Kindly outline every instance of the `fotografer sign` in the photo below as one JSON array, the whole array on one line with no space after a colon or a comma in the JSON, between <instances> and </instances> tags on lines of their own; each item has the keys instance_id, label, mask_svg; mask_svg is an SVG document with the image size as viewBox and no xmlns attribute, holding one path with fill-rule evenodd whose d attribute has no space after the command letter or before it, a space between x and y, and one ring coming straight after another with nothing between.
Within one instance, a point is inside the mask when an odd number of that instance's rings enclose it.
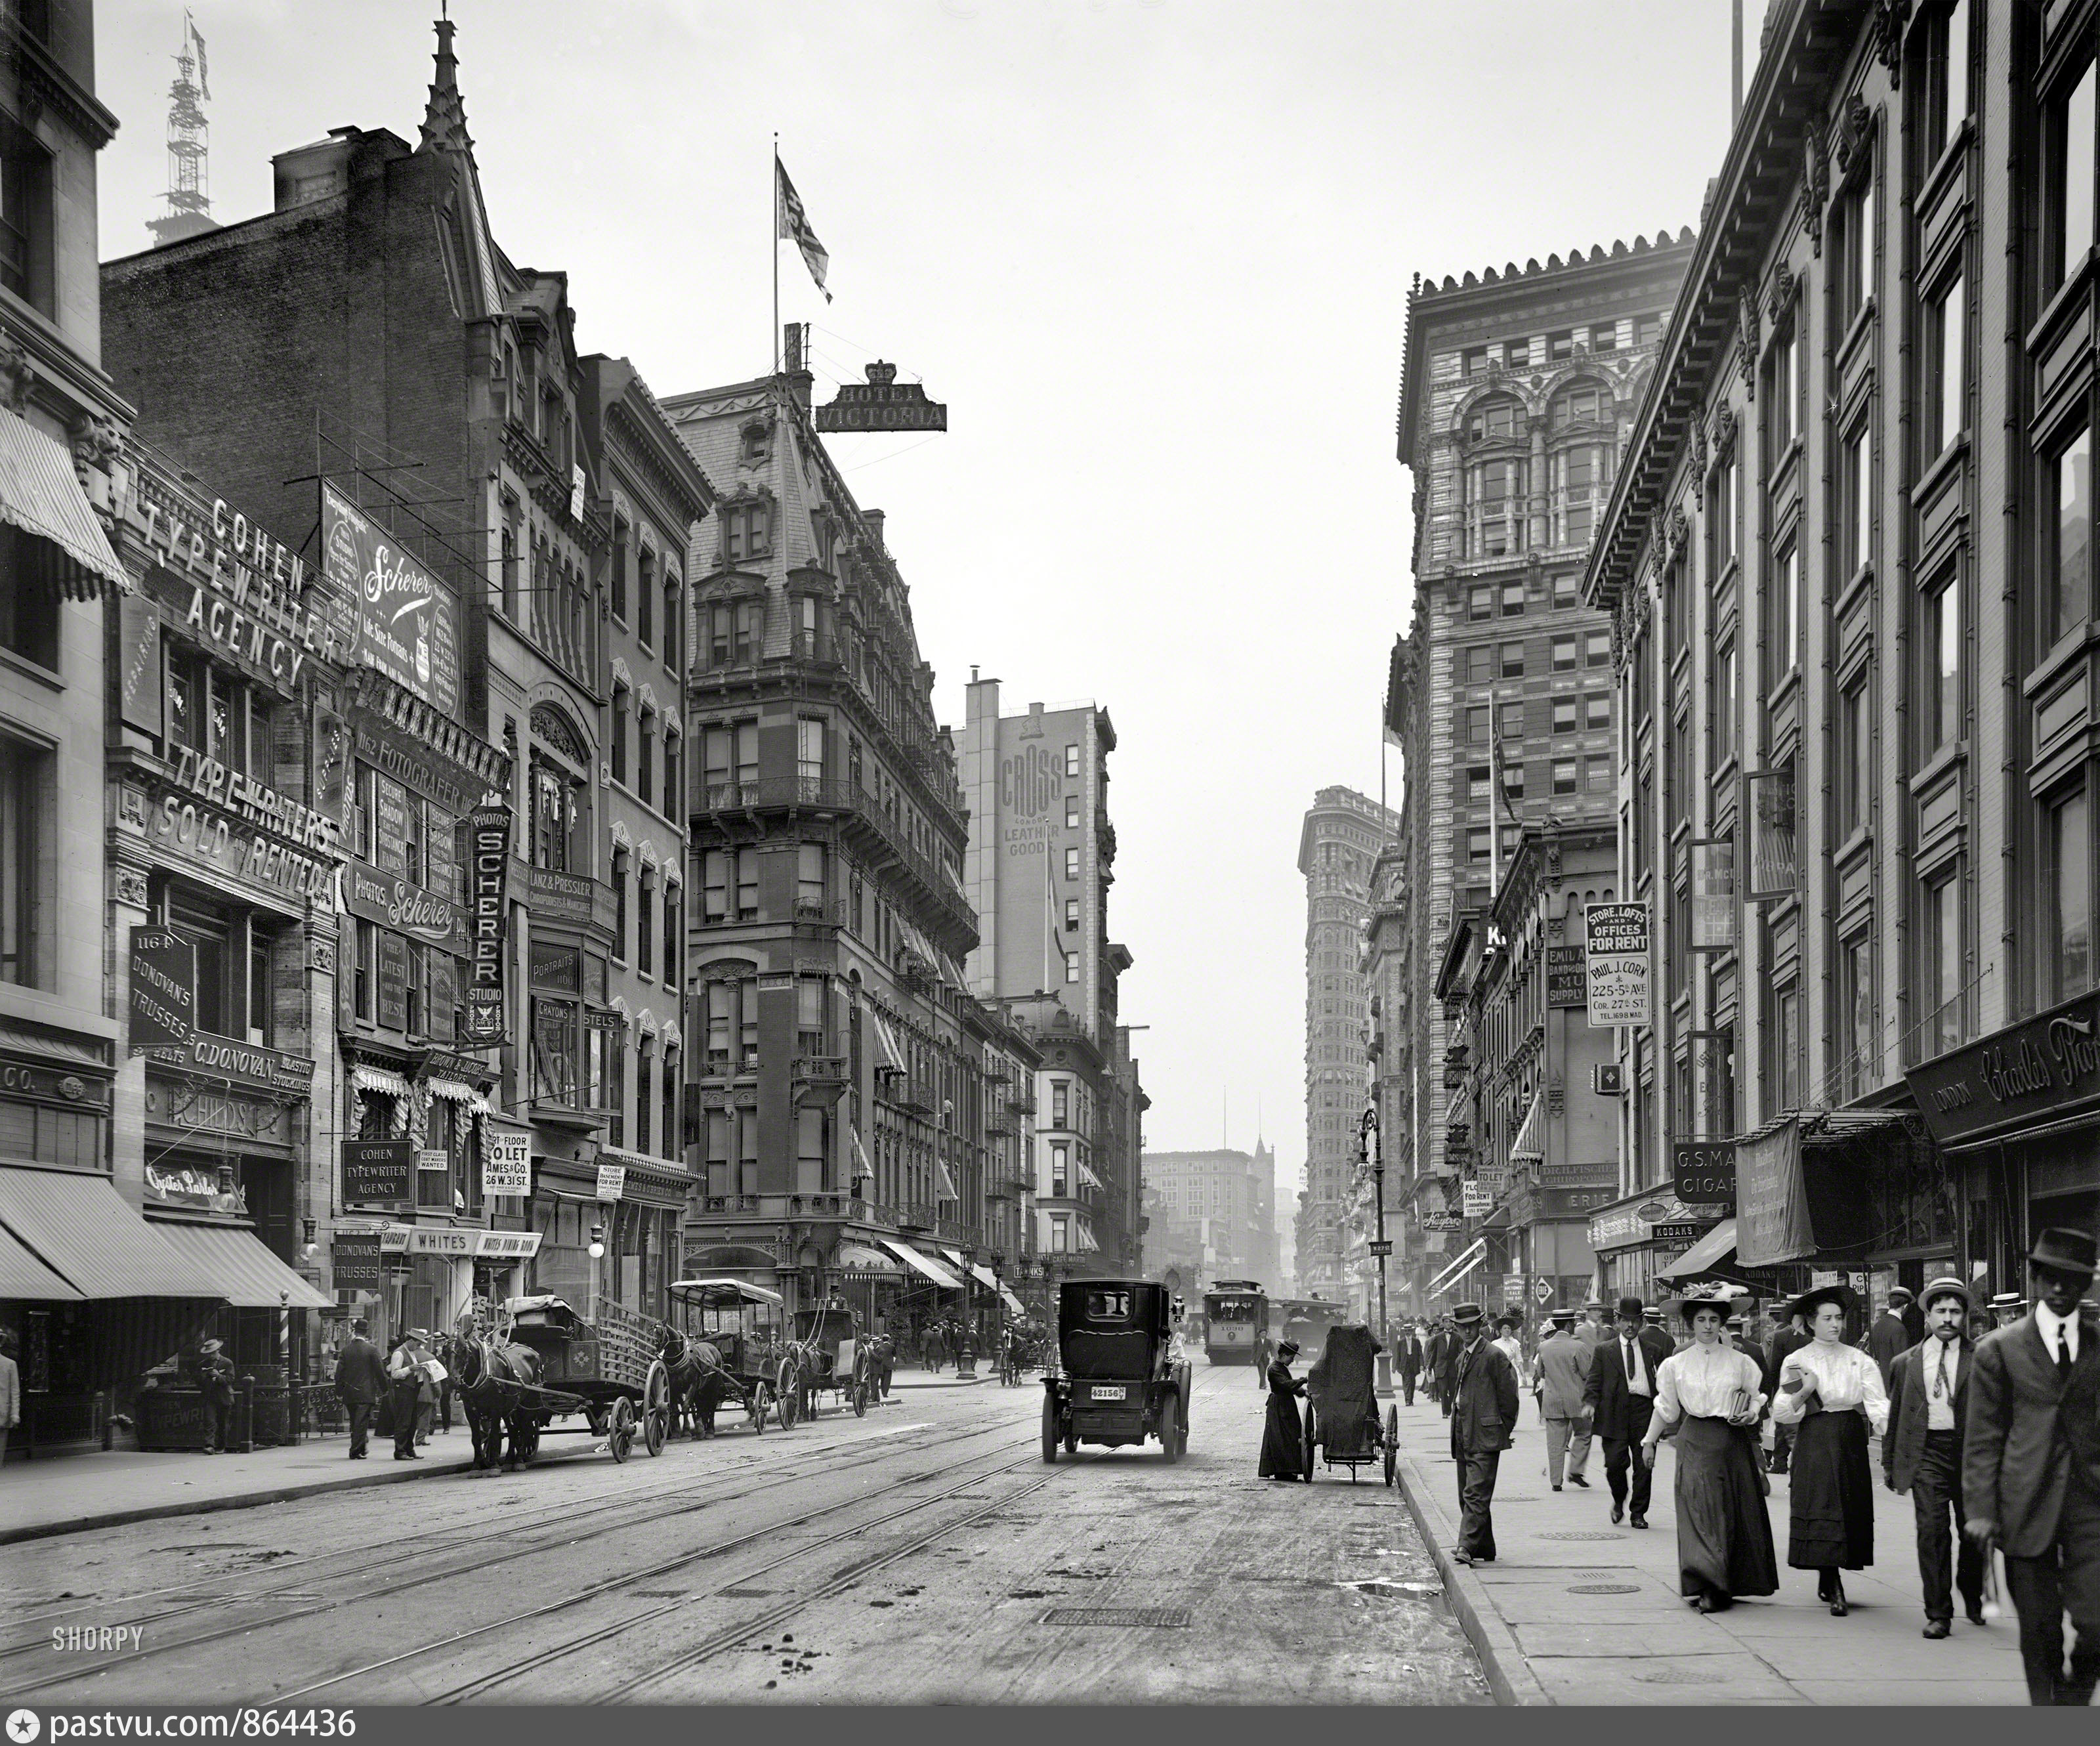
<instances>
[{"instance_id":1,"label":"fotografer sign","mask_svg":"<svg viewBox=\"0 0 2100 1746\"><path fill-rule=\"evenodd\" d=\"M130 933L130 1053L134 1055L159 1049L188 1049L193 1034L196 989L195 945L165 928L134 926Z\"/></svg>"},{"instance_id":2,"label":"fotografer sign","mask_svg":"<svg viewBox=\"0 0 2100 1746\"><path fill-rule=\"evenodd\" d=\"M470 817L468 843L470 892L470 969L465 1004L463 1040L476 1045L506 1042L505 968L508 873L513 815L506 805L475 807Z\"/></svg>"},{"instance_id":3,"label":"fotografer sign","mask_svg":"<svg viewBox=\"0 0 2100 1746\"><path fill-rule=\"evenodd\" d=\"M820 432L945 431L947 428L947 407L929 400L922 384L896 382L896 365L879 360L865 367L867 380L864 384L841 383L834 400L814 410L814 428Z\"/></svg>"},{"instance_id":4,"label":"fotografer sign","mask_svg":"<svg viewBox=\"0 0 2100 1746\"><path fill-rule=\"evenodd\" d=\"M449 718L459 711L461 672L457 605L449 590L404 552L392 538L325 481L321 484L321 541L324 569L329 585L352 602L355 639L350 664L373 666Z\"/></svg>"},{"instance_id":5,"label":"fotografer sign","mask_svg":"<svg viewBox=\"0 0 2100 1746\"><path fill-rule=\"evenodd\" d=\"M1588 1023L1595 1028L1651 1024L1651 926L1649 906L1644 903L1591 904L1586 908L1586 966L1588 986Z\"/></svg>"},{"instance_id":6,"label":"fotografer sign","mask_svg":"<svg viewBox=\"0 0 2100 1746\"><path fill-rule=\"evenodd\" d=\"M407 1205L412 1201L417 1148L413 1140L405 1138L348 1139L342 1143L342 1198L347 1204Z\"/></svg>"},{"instance_id":7,"label":"fotografer sign","mask_svg":"<svg viewBox=\"0 0 2100 1746\"><path fill-rule=\"evenodd\" d=\"M1732 1140L1675 1142L1673 1146L1673 1190L1678 1199L1690 1206L1733 1208L1736 1191L1736 1156Z\"/></svg>"}]
</instances>

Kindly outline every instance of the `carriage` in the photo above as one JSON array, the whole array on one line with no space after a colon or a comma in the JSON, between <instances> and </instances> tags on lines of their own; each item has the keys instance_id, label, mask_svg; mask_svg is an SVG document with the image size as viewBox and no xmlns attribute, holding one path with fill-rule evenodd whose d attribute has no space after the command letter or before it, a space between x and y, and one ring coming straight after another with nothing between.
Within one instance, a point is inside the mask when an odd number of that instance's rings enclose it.
<instances>
[{"instance_id":1,"label":"carriage","mask_svg":"<svg viewBox=\"0 0 2100 1746\"><path fill-rule=\"evenodd\" d=\"M603 1438L616 1463L627 1461L638 1434L651 1456L660 1455L669 1428L670 1399L660 1359L651 1362L640 1341L607 1338L559 1296L546 1294L510 1299L503 1305L510 1342L532 1349L540 1360L537 1381L517 1386L518 1403L511 1412L513 1448L517 1457L529 1461L553 1420L582 1416L584 1426L562 1427Z\"/></svg>"},{"instance_id":2,"label":"carriage","mask_svg":"<svg viewBox=\"0 0 2100 1746\"><path fill-rule=\"evenodd\" d=\"M1065 1281L1060 1288L1057 1349L1052 1368L1045 1375L1041 1434L1042 1459L1054 1463L1061 1442L1065 1453L1074 1453L1081 1442L1115 1447L1157 1438L1167 1462L1177 1461L1187 1448L1190 1365L1174 1348L1170 1293L1160 1284L1130 1280Z\"/></svg>"},{"instance_id":3,"label":"carriage","mask_svg":"<svg viewBox=\"0 0 2100 1746\"><path fill-rule=\"evenodd\" d=\"M778 1292L727 1277L677 1280L668 1289L672 1306L672 1328L677 1334L713 1346L719 1355L723 1395L742 1404L754 1434L762 1434L770 1417L784 1429L792 1426L797 1403L781 1390L783 1348L777 1315L785 1302Z\"/></svg>"},{"instance_id":4,"label":"carriage","mask_svg":"<svg viewBox=\"0 0 2100 1746\"><path fill-rule=\"evenodd\" d=\"M819 1412L818 1395L829 1392L860 1417L887 1392L887 1366L875 1345L863 1334L854 1311L835 1302L827 1306L797 1310L779 1369L778 1387L784 1423L791 1400L800 1416L814 1418Z\"/></svg>"},{"instance_id":5,"label":"carriage","mask_svg":"<svg viewBox=\"0 0 2100 1746\"><path fill-rule=\"evenodd\" d=\"M1374 1376L1374 1357L1379 1348L1367 1326L1339 1323L1327 1330L1323 1352L1307 1372L1303 1439L1304 1471L1309 1480L1314 1471L1314 1452L1319 1449L1328 1468L1347 1467L1353 1484L1361 1466L1383 1462L1383 1481L1389 1487L1397 1484L1397 1407L1389 1405L1382 1423L1378 1416Z\"/></svg>"}]
</instances>

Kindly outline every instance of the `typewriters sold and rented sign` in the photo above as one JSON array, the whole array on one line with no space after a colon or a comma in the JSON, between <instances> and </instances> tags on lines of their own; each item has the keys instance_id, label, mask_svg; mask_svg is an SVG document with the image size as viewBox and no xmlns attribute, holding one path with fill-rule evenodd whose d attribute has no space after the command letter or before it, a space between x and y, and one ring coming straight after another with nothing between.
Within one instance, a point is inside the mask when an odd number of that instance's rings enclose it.
<instances>
[{"instance_id":1,"label":"typewriters sold and rented sign","mask_svg":"<svg viewBox=\"0 0 2100 1746\"><path fill-rule=\"evenodd\" d=\"M1586 944L1589 1024L1594 1028L1644 1026L1652 1023L1651 1000L1651 914L1646 903L1591 904L1586 908Z\"/></svg>"},{"instance_id":2,"label":"typewriters sold and rented sign","mask_svg":"<svg viewBox=\"0 0 2100 1746\"><path fill-rule=\"evenodd\" d=\"M355 631L351 662L375 668L449 718L459 712L461 667L457 605L450 590L403 551L392 538L324 480L320 488L323 567L329 584L351 603L347 617Z\"/></svg>"}]
</instances>

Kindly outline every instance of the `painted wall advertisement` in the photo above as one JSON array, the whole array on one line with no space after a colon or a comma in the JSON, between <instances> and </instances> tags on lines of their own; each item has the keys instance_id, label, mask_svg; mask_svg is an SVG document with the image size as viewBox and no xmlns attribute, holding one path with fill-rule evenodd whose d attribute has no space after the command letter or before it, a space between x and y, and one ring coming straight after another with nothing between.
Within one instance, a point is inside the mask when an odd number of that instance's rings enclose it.
<instances>
[{"instance_id":1,"label":"painted wall advertisement","mask_svg":"<svg viewBox=\"0 0 2100 1746\"><path fill-rule=\"evenodd\" d=\"M1648 1025L1652 1023L1651 1003L1651 908L1645 903L1592 904L1586 907L1586 966L1588 986L1588 1023L1593 1028Z\"/></svg>"},{"instance_id":2,"label":"painted wall advertisement","mask_svg":"<svg viewBox=\"0 0 2100 1746\"><path fill-rule=\"evenodd\" d=\"M450 590L416 562L329 483L321 483L321 532L324 570L329 581L351 603L355 638L350 664L373 666L447 717L455 716L458 710L461 670L457 606Z\"/></svg>"}]
</instances>

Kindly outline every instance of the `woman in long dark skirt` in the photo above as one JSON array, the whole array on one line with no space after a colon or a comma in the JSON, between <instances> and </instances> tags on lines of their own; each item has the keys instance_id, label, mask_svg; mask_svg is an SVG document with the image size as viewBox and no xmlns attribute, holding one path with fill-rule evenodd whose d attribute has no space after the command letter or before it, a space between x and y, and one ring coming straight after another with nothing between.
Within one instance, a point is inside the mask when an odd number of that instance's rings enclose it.
<instances>
[{"instance_id":1,"label":"woman in long dark skirt","mask_svg":"<svg viewBox=\"0 0 2100 1746\"><path fill-rule=\"evenodd\" d=\"M1640 1455L1652 1466L1658 1439L1675 1427L1675 1499L1681 1594L1695 1610L1709 1613L1727 1609L1739 1595L1771 1595L1779 1588L1776 1555L1757 1456L1754 1430L1764 1404L1761 1368L1751 1357L1722 1342L1724 1308L1714 1302L1688 1299L1679 1305L1679 1315L1691 1328L1692 1344L1661 1363L1656 1370L1657 1406Z\"/></svg>"},{"instance_id":2,"label":"woman in long dark skirt","mask_svg":"<svg viewBox=\"0 0 2100 1746\"><path fill-rule=\"evenodd\" d=\"M1806 1293L1790 1309L1807 1317L1811 1342L1786 1355L1780 1369L1772 1413L1777 1422L1798 1424L1791 1461L1789 1565L1819 1572L1818 1597L1837 1617L1849 1611L1840 1572L1868 1567L1873 1563L1874 1497L1868 1453L1868 1430L1883 1434L1888 1424L1889 1403L1879 1368L1866 1353L1842 1342L1850 1292L1843 1286L1829 1286Z\"/></svg>"},{"instance_id":3,"label":"woman in long dark skirt","mask_svg":"<svg viewBox=\"0 0 2100 1746\"><path fill-rule=\"evenodd\" d=\"M1304 1392L1304 1384L1291 1377L1289 1365L1299 1350L1296 1343L1287 1340L1280 1344L1267 1372L1269 1391L1258 1477L1283 1480L1310 1479L1303 1465L1302 1427L1297 1400Z\"/></svg>"}]
</instances>

